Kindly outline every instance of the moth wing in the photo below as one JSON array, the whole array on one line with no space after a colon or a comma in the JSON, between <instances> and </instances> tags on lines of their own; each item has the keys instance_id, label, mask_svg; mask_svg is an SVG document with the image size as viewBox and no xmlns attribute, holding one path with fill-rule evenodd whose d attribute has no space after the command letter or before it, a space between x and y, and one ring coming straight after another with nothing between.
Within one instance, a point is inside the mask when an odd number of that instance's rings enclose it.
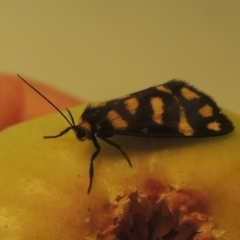
<instances>
[{"instance_id":1,"label":"moth wing","mask_svg":"<svg viewBox=\"0 0 240 240\"><path fill-rule=\"evenodd\" d=\"M233 126L230 120L225 116L212 98L183 81L173 80L164 84L153 87L134 93L106 102L99 112L102 113L98 117L96 125L98 126L96 133L107 136L116 135L122 135L148 137L203 137L218 136L226 134L233 130Z\"/></svg>"}]
</instances>

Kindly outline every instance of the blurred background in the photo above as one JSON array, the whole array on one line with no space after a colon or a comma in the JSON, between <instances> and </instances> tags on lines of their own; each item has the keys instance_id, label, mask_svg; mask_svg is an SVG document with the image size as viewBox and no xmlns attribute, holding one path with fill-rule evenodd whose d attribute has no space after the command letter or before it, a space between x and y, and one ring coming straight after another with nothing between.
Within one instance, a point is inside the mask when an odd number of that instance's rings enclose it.
<instances>
[{"instance_id":1,"label":"blurred background","mask_svg":"<svg viewBox=\"0 0 240 240\"><path fill-rule=\"evenodd\" d=\"M41 82L47 83L59 89L89 101L110 99L116 97L162 83L174 78L183 79L209 94L222 106L240 113L240 12L240 0L225 1L221 0L215 1L208 0L194 1L190 0L154 1L126 1L122 0L110 1L93 1L31 0L11 1L1 0L0 8L0 71L6 73L19 74L27 79L31 77Z\"/></svg>"}]
</instances>

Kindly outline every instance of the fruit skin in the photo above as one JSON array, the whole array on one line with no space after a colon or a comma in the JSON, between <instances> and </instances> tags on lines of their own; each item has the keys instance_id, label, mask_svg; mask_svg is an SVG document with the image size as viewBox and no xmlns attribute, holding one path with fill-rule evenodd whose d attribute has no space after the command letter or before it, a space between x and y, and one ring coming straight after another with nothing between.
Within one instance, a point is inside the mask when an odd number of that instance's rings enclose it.
<instances>
[{"instance_id":1,"label":"fruit skin","mask_svg":"<svg viewBox=\"0 0 240 240\"><path fill-rule=\"evenodd\" d=\"M236 114L225 111L236 127L234 132L228 135L214 138L188 139L156 139L125 137L114 137L114 141L120 144L132 161L133 166L131 169L121 154L115 149L99 140L102 147L101 152L95 162L95 174L92 191L90 195L86 193L89 181L88 173L90 157L94 150L93 144L88 141L84 143L77 141L73 133L69 133L61 138L53 139L43 139L43 135L54 135L66 128L66 121L56 114L19 124L0 133L0 239L42 239L46 240L65 239L83 239L87 236L94 236L97 228L93 219L95 211L115 199L118 195L122 196L128 191L132 191L142 186L150 179L156 179L167 185L182 189L197 189L205 196L209 204L210 214L217 228L226 230L224 237L235 240L240 239L239 223L240 207L239 201L240 195L240 151L239 147L240 137L240 117ZM83 106L72 110L76 120L83 110Z\"/></svg>"}]
</instances>

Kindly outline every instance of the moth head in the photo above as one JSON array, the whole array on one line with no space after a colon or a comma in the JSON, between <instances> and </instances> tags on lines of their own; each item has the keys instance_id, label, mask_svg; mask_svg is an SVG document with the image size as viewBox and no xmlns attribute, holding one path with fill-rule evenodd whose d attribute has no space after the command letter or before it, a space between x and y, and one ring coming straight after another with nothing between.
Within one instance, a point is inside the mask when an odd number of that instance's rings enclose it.
<instances>
[{"instance_id":1,"label":"moth head","mask_svg":"<svg viewBox=\"0 0 240 240\"><path fill-rule=\"evenodd\" d=\"M73 129L76 136L78 140L83 141L88 140L86 139L91 139L91 133L92 135L91 127L90 123L88 121L84 120L81 118L80 117L78 125L74 125Z\"/></svg>"}]
</instances>

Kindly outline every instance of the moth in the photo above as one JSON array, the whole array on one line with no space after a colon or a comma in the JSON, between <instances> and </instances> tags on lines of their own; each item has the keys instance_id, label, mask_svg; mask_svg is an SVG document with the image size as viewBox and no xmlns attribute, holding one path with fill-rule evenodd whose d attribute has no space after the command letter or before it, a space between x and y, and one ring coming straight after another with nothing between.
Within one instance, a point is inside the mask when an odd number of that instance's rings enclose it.
<instances>
[{"instance_id":1,"label":"moth","mask_svg":"<svg viewBox=\"0 0 240 240\"><path fill-rule=\"evenodd\" d=\"M217 104L211 97L195 88L184 81L176 80L172 80L160 85L155 86L108 101L97 104L89 104L82 113L76 125L71 112L67 109L70 118L69 120L63 112L41 93L18 74L18 77L51 104L68 122L69 126L58 134L51 136L44 136L44 138L57 138L62 136L70 130L74 131L76 138L80 141L90 140L94 144L95 150L90 159L89 176L90 180L87 192L90 193L92 186L94 174L94 161L99 154L101 149L98 139L100 139L119 150L125 158L130 166L132 166L130 159L120 146L108 138L116 135L120 135L141 137L168 138L195 138L221 136L229 133L234 130L234 126L227 116L223 114Z\"/></svg>"}]
</instances>

